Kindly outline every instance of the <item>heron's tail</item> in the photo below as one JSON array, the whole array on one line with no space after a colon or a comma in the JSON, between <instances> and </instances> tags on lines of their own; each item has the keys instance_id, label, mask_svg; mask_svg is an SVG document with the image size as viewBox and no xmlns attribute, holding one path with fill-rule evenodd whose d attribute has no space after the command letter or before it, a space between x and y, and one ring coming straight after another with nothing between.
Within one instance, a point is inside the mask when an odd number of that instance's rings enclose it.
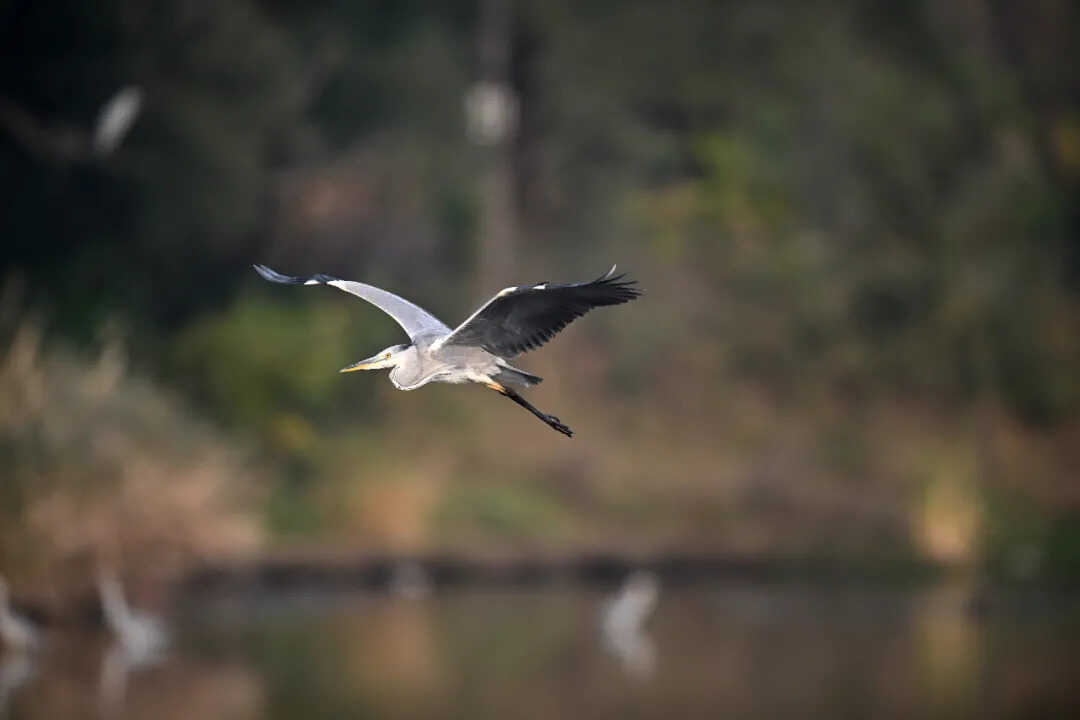
<instances>
[{"instance_id":1,"label":"heron's tail","mask_svg":"<svg viewBox=\"0 0 1080 720\"><path fill-rule=\"evenodd\" d=\"M494 379L503 384L512 384L521 387L529 387L540 383L543 379L540 377L519 369L508 365L500 368L499 372Z\"/></svg>"}]
</instances>

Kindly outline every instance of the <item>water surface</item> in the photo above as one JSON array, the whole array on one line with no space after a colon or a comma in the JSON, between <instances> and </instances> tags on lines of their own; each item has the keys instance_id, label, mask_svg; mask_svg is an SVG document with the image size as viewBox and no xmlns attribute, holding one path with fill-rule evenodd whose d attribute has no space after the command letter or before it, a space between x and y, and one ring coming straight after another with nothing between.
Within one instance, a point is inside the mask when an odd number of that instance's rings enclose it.
<instances>
[{"instance_id":1,"label":"water surface","mask_svg":"<svg viewBox=\"0 0 1080 720\"><path fill-rule=\"evenodd\" d=\"M639 638L638 655L619 654L600 634L598 616L608 592L577 587L452 589L412 600L388 595L288 593L270 596L226 598L187 607L174 624L177 647L165 662L127 669L124 683L103 682L108 640L95 633L56 639L28 676L8 654L2 670L17 681L6 691L7 715L12 718L103 717L158 718L537 718L912 718L1080 717L1080 609L1072 599L1041 594L1013 595L975 614L962 588L947 585L913 590L771 582L664 587L658 607Z\"/></svg>"}]
</instances>

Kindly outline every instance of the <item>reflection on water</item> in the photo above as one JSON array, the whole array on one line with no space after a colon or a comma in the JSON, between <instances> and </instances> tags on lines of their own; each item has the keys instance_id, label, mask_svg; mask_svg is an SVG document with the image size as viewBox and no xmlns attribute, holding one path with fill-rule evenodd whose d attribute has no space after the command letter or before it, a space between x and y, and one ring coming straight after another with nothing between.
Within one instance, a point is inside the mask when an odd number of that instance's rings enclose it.
<instances>
[{"instance_id":1,"label":"reflection on water","mask_svg":"<svg viewBox=\"0 0 1080 720\"><path fill-rule=\"evenodd\" d=\"M594 591L575 588L438 590L410 600L391 595L244 597L191 608L176 625L176 650L160 663L130 674L119 716L137 718L317 718L362 717L416 718L689 717L929 717L970 718L1080 716L1080 607L1065 598L1015 597L981 617L969 613L962 592L947 586L913 591L768 583L751 585L667 586L646 628L654 661L647 678L629 672L605 646L601 611L615 588ZM97 634L54 638L33 669L1 657L9 683L9 718L101 717L95 695L108 640Z\"/></svg>"},{"instance_id":2,"label":"reflection on water","mask_svg":"<svg viewBox=\"0 0 1080 720\"><path fill-rule=\"evenodd\" d=\"M168 634L164 622L156 616L133 609L128 605L119 579L110 569L102 568L99 572L97 581L101 605L106 625L114 637L114 641L106 651L102 661L99 685L99 700L102 713L108 717L117 717L123 715L129 675L164 661L168 643Z\"/></svg>"},{"instance_id":3,"label":"reflection on water","mask_svg":"<svg viewBox=\"0 0 1080 720\"><path fill-rule=\"evenodd\" d=\"M20 650L8 652L0 657L0 718L6 717L7 709L16 692L32 678L35 671L35 667L32 655Z\"/></svg>"}]
</instances>

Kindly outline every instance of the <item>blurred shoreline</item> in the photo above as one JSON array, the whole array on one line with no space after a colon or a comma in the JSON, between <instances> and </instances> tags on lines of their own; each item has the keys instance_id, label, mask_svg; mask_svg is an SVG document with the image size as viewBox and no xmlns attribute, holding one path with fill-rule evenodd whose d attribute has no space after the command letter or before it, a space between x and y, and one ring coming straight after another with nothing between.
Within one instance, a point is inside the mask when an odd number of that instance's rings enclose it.
<instances>
[{"instance_id":1,"label":"blurred shoreline","mask_svg":"<svg viewBox=\"0 0 1080 720\"><path fill-rule=\"evenodd\" d=\"M825 583L864 582L891 584L919 583L971 575L966 569L920 560L897 561L880 558L826 558L739 555L701 552L680 553L623 554L612 552L494 554L490 552L473 553L387 554L364 552L349 554L330 548L323 552L283 551L248 560L194 568L179 585L181 594L194 596L224 592L276 591L296 588L378 590L390 588L397 569L407 565L419 569L433 586L525 586L569 583L607 585L619 582L635 571L646 570L669 582L742 581L764 581L815 578Z\"/></svg>"}]
</instances>

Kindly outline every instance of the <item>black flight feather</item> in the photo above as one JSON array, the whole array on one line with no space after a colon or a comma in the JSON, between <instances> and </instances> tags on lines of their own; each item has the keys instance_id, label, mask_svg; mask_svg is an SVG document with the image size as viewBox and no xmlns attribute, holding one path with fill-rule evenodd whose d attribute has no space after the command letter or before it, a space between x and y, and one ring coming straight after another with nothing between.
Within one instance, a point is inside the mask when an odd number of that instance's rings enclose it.
<instances>
[{"instance_id":1,"label":"black flight feather","mask_svg":"<svg viewBox=\"0 0 1080 720\"><path fill-rule=\"evenodd\" d=\"M515 288L498 294L446 339L446 344L479 346L496 355L510 357L540 347L571 322L596 307L620 304L633 300L641 294L634 280L626 280L624 274L616 275L609 273L590 282L570 284L540 284Z\"/></svg>"}]
</instances>

